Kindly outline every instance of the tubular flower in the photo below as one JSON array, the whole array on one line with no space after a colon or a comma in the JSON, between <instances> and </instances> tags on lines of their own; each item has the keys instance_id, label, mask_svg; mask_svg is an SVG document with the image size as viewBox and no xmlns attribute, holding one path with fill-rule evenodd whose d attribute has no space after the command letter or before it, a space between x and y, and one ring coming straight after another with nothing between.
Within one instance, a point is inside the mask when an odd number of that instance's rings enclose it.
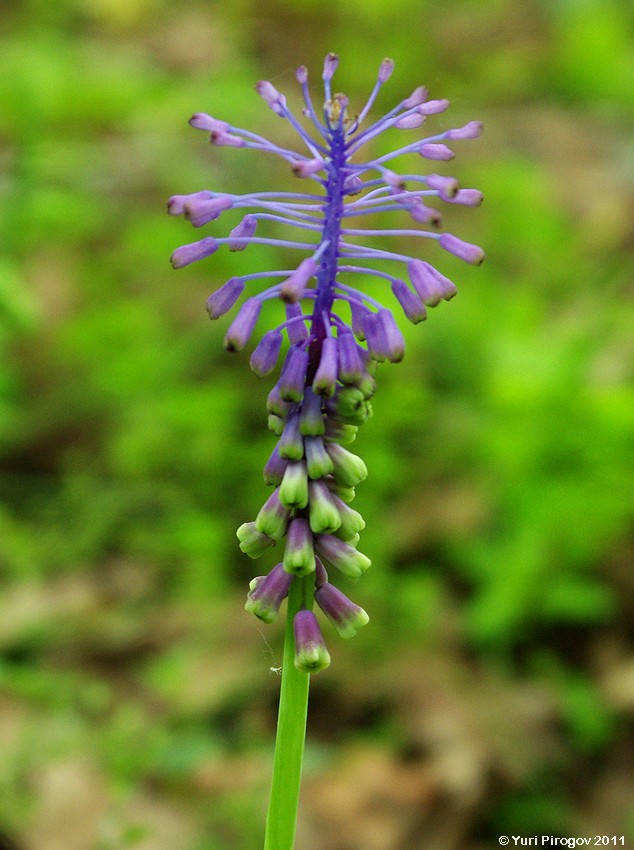
<instances>
[{"instance_id":1,"label":"tubular flower","mask_svg":"<svg viewBox=\"0 0 634 850\"><path fill-rule=\"evenodd\" d=\"M307 69L302 65L295 74L303 94L302 123L288 107L285 97L269 81L258 82L256 91L277 115L290 123L300 138L302 153L282 147L261 136L201 112L190 118L190 126L209 133L211 144L273 153L287 162L294 177L306 181L307 190L254 192L249 194L207 191L171 197L167 212L185 217L196 229L227 215L238 219L227 236L209 236L174 250L171 264L177 269L206 258L226 245L230 251L241 251L254 244L272 245L299 258L293 268L259 271L232 278L209 297L206 308L213 320L230 311L246 291L246 296L224 336L227 351L241 351L255 334L265 301L281 300L285 320L262 336L250 355L251 368L261 377L275 370L285 335L289 341L277 381L268 398L269 428L280 438L264 469L265 483L276 488L253 522L243 524L238 531L241 550L254 559L276 544L285 548L281 562L267 577L255 579L245 607L265 621L272 620L292 581L315 581L317 603L342 637L352 636L368 619L367 614L329 583L321 559L352 579L360 577L371 563L356 547L364 519L348 505L367 473L364 462L347 448L371 413L377 362L400 362L406 346L391 310L353 284L368 275L383 281L386 295L414 325L427 318L427 310L456 295L456 286L427 261L420 260L417 243L407 255L376 246L376 237L399 237L402 243L424 239L470 264L481 264L484 251L448 232L438 232L443 218L437 204L477 206L483 198L478 189L462 188L454 177L437 173L399 174L387 166L404 155L417 153L435 169L454 158L453 143L480 137L482 125L476 122L399 143L398 134L418 129L449 106L447 100L432 100L422 85L377 120L362 128L379 92L392 73L394 62L384 59L367 102L357 115L349 113L347 96L330 90L339 57L331 53L325 59L323 73L324 106L316 110L309 90ZM311 592L295 622L297 666L315 672L328 665L329 657L313 613ZM397 210L410 217L410 226L398 229L363 226L365 216ZM363 159L363 147L390 129L398 140L394 150L372 159ZM289 239L266 235L270 226L289 228ZM274 281L267 288L257 285L266 278Z\"/></svg>"}]
</instances>

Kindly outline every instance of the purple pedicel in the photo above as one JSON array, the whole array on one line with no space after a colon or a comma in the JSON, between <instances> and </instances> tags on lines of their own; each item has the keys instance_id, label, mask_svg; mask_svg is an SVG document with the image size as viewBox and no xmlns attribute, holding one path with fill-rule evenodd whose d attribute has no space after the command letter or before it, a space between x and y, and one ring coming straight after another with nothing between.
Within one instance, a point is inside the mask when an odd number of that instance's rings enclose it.
<instances>
[{"instance_id":1,"label":"purple pedicel","mask_svg":"<svg viewBox=\"0 0 634 850\"><path fill-rule=\"evenodd\" d=\"M280 331L276 329L268 332L264 335L250 357L250 365L254 373L259 377L263 377L271 372L276 366L283 339Z\"/></svg>"},{"instance_id":2,"label":"purple pedicel","mask_svg":"<svg viewBox=\"0 0 634 850\"><path fill-rule=\"evenodd\" d=\"M423 85L382 114L376 103L395 66L391 59L383 59L365 105L350 107L346 94L331 92L331 82L340 60L330 52L323 65L323 92L313 104L305 65L295 71L303 99L300 115L312 123L311 133L288 106L285 96L269 81L260 81L255 88L266 104L296 132L301 144L297 151L262 136L200 111L190 119L191 126L209 133L212 145L241 148L247 157L267 153L280 157L300 180L289 178L289 185L232 195L220 171L218 190L171 196L167 210L173 215L185 215L195 227L205 226L231 207L242 218L227 236L209 237L174 250L172 266L180 268L207 257L223 246L238 252L250 245L253 261L269 256L284 257L283 266L243 273L215 291L206 304L212 319L232 310L247 284L248 296L227 331L224 345L235 352L246 346L264 303L272 321L250 358L255 374L264 375L275 369L285 330L290 344L278 381L268 395L269 428L280 438L264 469L264 481L277 488L262 508L255 523L244 523L237 532L243 552L256 558L282 538L286 546L281 565L253 582L246 607L266 622L273 620L294 575L308 576L305 599L311 599L310 581L315 582L318 603L343 637L349 637L367 621L367 614L330 585L317 553L351 579L360 577L371 562L355 548L364 518L346 504L354 499L354 487L368 474L363 460L342 447L354 441L359 427L373 414L369 400L375 392L377 361L400 361L404 352L403 336L384 301L393 295L413 324L426 319L426 307L454 297L457 287L424 259L425 247L436 240L442 249L474 265L485 257L480 248L440 230L443 212L457 205L476 207L483 199L478 189L461 189L454 177L424 172L428 163L452 161L454 152L449 142L478 138L483 126L474 121L457 128L421 132L449 107L447 99L430 99ZM296 667L312 673L328 665L330 659L313 612L304 609L295 617ZM393 133L395 147L377 146L382 153L365 153L367 144L389 130ZM385 230L374 221L384 213L401 213L404 224ZM411 162L414 153L423 173L411 175L397 165ZM284 302L286 317L282 324L272 310ZM372 278L372 294L362 288ZM413 288L403 281L405 268Z\"/></svg>"},{"instance_id":3,"label":"purple pedicel","mask_svg":"<svg viewBox=\"0 0 634 850\"><path fill-rule=\"evenodd\" d=\"M261 310L262 302L257 298L249 298L242 306L238 314L230 326L225 336L224 346L227 351L234 352L240 351L247 343L254 329Z\"/></svg>"}]
</instances>

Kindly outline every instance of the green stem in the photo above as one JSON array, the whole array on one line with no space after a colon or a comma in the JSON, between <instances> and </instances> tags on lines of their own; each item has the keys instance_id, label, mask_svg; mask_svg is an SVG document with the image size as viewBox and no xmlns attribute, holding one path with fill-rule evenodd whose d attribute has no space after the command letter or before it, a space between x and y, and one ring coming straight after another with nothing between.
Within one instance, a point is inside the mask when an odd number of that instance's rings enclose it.
<instances>
[{"instance_id":1,"label":"green stem","mask_svg":"<svg viewBox=\"0 0 634 850\"><path fill-rule=\"evenodd\" d=\"M266 827L264 850L293 850L297 816L308 706L310 674L297 670L294 665L295 651L293 629L293 617L303 607L312 608L314 589L314 574L304 578L295 578L289 591L284 646L278 720L271 791Z\"/></svg>"}]
</instances>

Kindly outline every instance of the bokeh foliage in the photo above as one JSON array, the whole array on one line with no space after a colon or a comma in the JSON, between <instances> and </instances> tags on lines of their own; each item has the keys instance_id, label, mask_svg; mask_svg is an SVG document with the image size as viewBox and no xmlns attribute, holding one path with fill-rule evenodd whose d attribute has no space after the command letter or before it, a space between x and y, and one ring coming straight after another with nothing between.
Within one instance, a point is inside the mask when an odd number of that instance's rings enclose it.
<instances>
[{"instance_id":1,"label":"bokeh foliage","mask_svg":"<svg viewBox=\"0 0 634 850\"><path fill-rule=\"evenodd\" d=\"M459 284L460 296L407 333L408 354L401 367L382 367L374 415L357 442L371 472L357 499L368 525L362 547L375 566L352 593L371 615L371 625L349 645L328 634L334 666L314 681L306 786L297 848L387 850L489 847L499 834L634 834L632 602L633 391L632 278L634 13L625 0L452 0L439 6L426 0L171 2L167 0L18 0L1 11L0 136L2 164L0 238L0 606L0 828L24 850L104 850L132 846L146 850L220 850L259 847L274 727L281 629L260 627L242 611L243 590L255 567L238 552L234 527L253 517L265 496L260 470L272 447L263 412L267 387L249 372L247 358L222 351L223 322L206 322L204 298L232 274L285 263L263 249L224 254L177 274L166 263L171 249L191 238L187 226L164 215L164 200L174 192L292 187L287 169L248 152L211 149L185 120L200 109L284 140L289 132L252 92L255 80L268 77L294 100L294 67L305 62L318 80L323 54L335 49L343 59L337 78L354 105L361 103L385 54L397 62L378 109L422 83L452 101L451 124L479 118L487 125L482 141L459 144L456 175L486 193L480 211L450 209L451 230L485 247L489 260L477 271L448 256L427 255ZM224 232L233 222L229 214L211 232Z\"/></svg>"}]
</instances>

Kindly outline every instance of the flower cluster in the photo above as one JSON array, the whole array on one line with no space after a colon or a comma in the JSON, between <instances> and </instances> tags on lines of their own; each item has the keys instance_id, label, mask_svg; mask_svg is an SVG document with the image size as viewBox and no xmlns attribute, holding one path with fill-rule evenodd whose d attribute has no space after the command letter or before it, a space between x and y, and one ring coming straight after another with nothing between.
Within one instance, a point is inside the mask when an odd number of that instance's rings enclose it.
<instances>
[{"instance_id":1,"label":"flower cluster","mask_svg":"<svg viewBox=\"0 0 634 850\"><path fill-rule=\"evenodd\" d=\"M338 64L337 55L327 55L322 75L325 103L318 115L311 98L306 67L296 70L305 105L301 113L313 123L318 137L311 136L287 105L285 97L269 82L261 81L255 89L273 111L292 125L307 150L303 154L278 146L261 136L200 112L192 117L189 124L210 134L212 145L261 150L281 156L313 191L299 192L268 191L244 194L204 191L169 198L168 211L187 218L195 228L206 225L231 208L246 213L226 237L207 237L174 250L171 263L176 269L207 257L225 244L234 252L253 244L273 245L306 255L293 269L256 272L231 279L209 296L206 309L213 320L227 313L255 281L271 278L278 281L261 291L250 291L225 335L225 349L238 352L248 344L266 300L281 299L285 306L285 321L263 335L249 359L253 372L262 377L275 370L286 336L288 345L278 379L268 397L269 428L279 439L264 469L264 481L274 489L253 522L244 523L237 531L241 550L253 559L283 541L283 559L267 575L252 580L245 608L267 623L274 621L293 581L310 577L304 607L294 616L295 666L316 673L331 661L312 607L313 598L342 638L352 637L368 620L367 614L329 581L326 565L355 580L367 570L371 561L356 548L365 521L349 504L367 473L365 463L347 448L372 412L370 400L375 390L376 363L403 359L404 340L390 309L348 282L369 275L383 280L411 323L425 320L428 309L456 295L456 285L425 260L366 245L366 237L394 236L432 239L443 249L474 265L483 262L482 249L440 229L443 217L433 202L477 206L483 199L478 189L461 188L455 178L438 174L398 174L386 165L401 155L414 153L430 163L450 161L455 155L446 142L478 138L482 128L477 121L408 143L366 162L357 155L366 144L391 127L403 132L421 127L429 117L446 111L448 101L430 99L422 86L365 129L360 129L395 64L385 58L369 99L358 115L349 114L347 96L331 92L331 81ZM408 229L362 228L363 216L400 210L408 214L415 226ZM297 235L289 240L255 235L260 225L293 227ZM384 270L383 266L405 270L405 276Z\"/></svg>"}]
</instances>

